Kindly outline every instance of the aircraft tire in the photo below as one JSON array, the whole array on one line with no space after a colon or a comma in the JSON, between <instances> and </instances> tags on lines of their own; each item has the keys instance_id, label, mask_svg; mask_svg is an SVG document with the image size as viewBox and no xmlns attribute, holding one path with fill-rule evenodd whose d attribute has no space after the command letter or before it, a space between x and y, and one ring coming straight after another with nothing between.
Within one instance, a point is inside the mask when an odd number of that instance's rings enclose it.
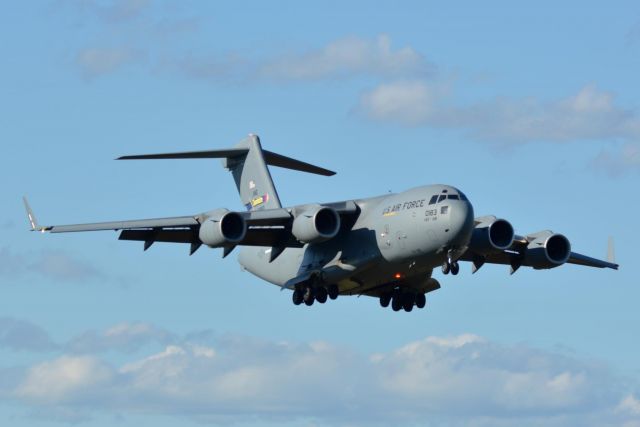
<instances>
[{"instance_id":1,"label":"aircraft tire","mask_svg":"<svg viewBox=\"0 0 640 427\"><path fill-rule=\"evenodd\" d=\"M335 284L330 284L328 288L328 295L330 299L334 300L338 298L339 293L339 289L337 285Z\"/></svg>"},{"instance_id":2,"label":"aircraft tire","mask_svg":"<svg viewBox=\"0 0 640 427\"><path fill-rule=\"evenodd\" d=\"M445 261L442 265L442 273L446 275L450 273L451 267L448 261Z\"/></svg>"},{"instance_id":3,"label":"aircraft tire","mask_svg":"<svg viewBox=\"0 0 640 427\"><path fill-rule=\"evenodd\" d=\"M300 305L303 301L304 295L302 291L298 289L297 289L293 291L292 299L295 306L296 305Z\"/></svg>"},{"instance_id":4,"label":"aircraft tire","mask_svg":"<svg viewBox=\"0 0 640 427\"><path fill-rule=\"evenodd\" d=\"M414 305L415 299L415 295L411 293L406 293L402 295L402 305L405 311L408 312L412 311Z\"/></svg>"},{"instance_id":5,"label":"aircraft tire","mask_svg":"<svg viewBox=\"0 0 640 427\"><path fill-rule=\"evenodd\" d=\"M451 265L451 274L453 275L457 275L459 271L459 266L458 262L453 262Z\"/></svg>"},{"instance_id":6,"label":"aircraft tire","mask_svg":"<svg viewBox=\"0 0 640 427\"><path fill-rule=\"evenodd\" d=\"M388 293L383 293L380 297L379 299L381 307L385 308L388 307L391 301L392 295Z\"/></svg>"},{"instance_id":7,"label":"aircraft tire","mask_svg":"<svg viewBox=\"0 0 640 427\"><path fill-rule=\"evenodd\" d=\"M322 287L316 289L315 294L315 298L319 303L324 304L327 300L328 293L326 289Z\"/></svg>"},{"instance_id":8,"label":"aircraft tire","mask_svg":"<svg viewBox=\"0 0 640 427\"><path fill-rule=\"evenodd\" d=\"M392 297L391 304L393 311L399 311L403 306L402 301L401 294L397 294Z\"/></svg>"},{"instance_id":9,"label":"aircraft tire","mask_svg":"<svg viewBox=\"0 0 640 427\"><path fill-rule=\"evenodd\" d=\"M420 293L416 295L415 302L417 308L421 309L425 307L426 303L426 298L425 294L421 293Z\"/></svg>"},{"instance_id":10,"label":"aircraft tire","mask_svg":"<svg viewBox=\"0 0 640 427\"><path fill-rule=\"evenodd\" d=\"M307 286L304 293L303 298L304 303L308 306L309 306L313 305L315 298L313 287Z\"/></svg>"}]
</instances>

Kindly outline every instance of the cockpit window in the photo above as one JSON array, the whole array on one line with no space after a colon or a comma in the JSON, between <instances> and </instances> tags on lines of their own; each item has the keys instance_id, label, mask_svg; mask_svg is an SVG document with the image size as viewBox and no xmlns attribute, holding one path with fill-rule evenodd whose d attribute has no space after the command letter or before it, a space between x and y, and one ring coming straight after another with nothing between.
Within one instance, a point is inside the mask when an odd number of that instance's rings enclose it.
<instances>
[{"instance_id":1,"label":"cockpit window","mask_svg":"<svg viewBox=\"0 0 640 427\"><path fill-rule=\"evenodd\" d=\"M454 194L449 194L448 197L448 199L455 200L459 200L459 196Z\"/></svg>"},{"instance_id":2,"label":"cockpit window","mask_svg":"<svg viewBox=\"0 0 640 427\"><path fill-rule=\"evenodd\" d=\"M438 202L442 202L441 201L446 199L447 195L445 194L443 194L439 196L438 201Z\"/></svg>"},{"instance_id":3,"label":"cockpit window","mask_svg":"<svg viewBox=\"0 0 640 427\"><path fill-rule=\"evenodd\" d=\"M443 189L442 191L443 193L447 193L449 191L447 189Z\"/></svg>"},{"instance_id":4,"label":"cockpit window","mask_svg":"<svg viewBox=\"0 0 640 427\"><path fill-rule=\"evenodd\" d=\"M437 202L438 196L439 195L436 195L432 196L429 202L429 205L435 204Z\"/></svg>"}]
</instances>

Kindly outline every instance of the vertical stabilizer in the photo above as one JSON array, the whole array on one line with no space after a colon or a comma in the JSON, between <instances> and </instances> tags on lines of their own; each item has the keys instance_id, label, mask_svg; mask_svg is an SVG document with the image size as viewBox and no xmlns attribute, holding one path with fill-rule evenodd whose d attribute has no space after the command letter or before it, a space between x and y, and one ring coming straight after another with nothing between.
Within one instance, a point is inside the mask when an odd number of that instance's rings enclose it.
<instances>
[{"instance_id":1,"label":"vertical stabilizer","mask_svg":"<svg viewBox=\"0 0 640 427\"><path fill-rule=\"evenodd\" d=\"M258 135L250 135L244 139L234 148L243 149L248 149L247 153L243 155L223 159L223 165L232 172L241 200L247 210L270 209L281 207L281 203L266 163Z\"/></svg>"}]
</instances>

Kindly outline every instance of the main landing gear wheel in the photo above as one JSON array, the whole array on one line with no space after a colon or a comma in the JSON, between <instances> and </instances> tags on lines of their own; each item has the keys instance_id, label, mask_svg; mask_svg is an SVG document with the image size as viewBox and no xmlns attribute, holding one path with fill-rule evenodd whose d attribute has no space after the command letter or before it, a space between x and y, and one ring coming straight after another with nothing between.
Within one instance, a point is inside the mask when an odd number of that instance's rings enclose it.
<instances>
[{"instance_id":1,"label":"main landing gear wheel","mask_svg":"<svg viewBox=\"0 0 640 427\"><path fill-rule=\"evenodd\" d=\"M397 312L403 308L402 294L398 293L395 293L392 298L391 303L392 309Z\"/></svg>"},{"instance_id":2,"label":"main landing gear wheel","mask_svg":"<svg viewBox=\"0 0 640 427\"><path fill-rule=\"evenodd\" d=\"M421 293L420 293L416 295L415 302L416 307L420 309L424 308L426 304L426 298L425 294Z\"/></svg>"},{"instance_id":3,"label":"main landing gear wheel","mask_svg":"<svg viewBox=\"0 0 640 427\"><path fill-rule=\"evenodd\" d=\"M389 306L389 304L391 301L392 295L388 293L385 293L381 295L379 299L380 301L380 305L385 308Z\"/></svg>"},{"instance_id":4,"label":"main landing gear wheel","mask_svg":"<svg viewBox=\"0 0 640 427\"><path fill-rule=\"evenodd\" d=\"M309 306L313 305L315 298L314 292L313 288L309 287L306 287L303 297L304 303L308 306Z\"/></svg>"},{"instance_id":5,"label":"main landing gear wheel","mask_svg":"<svg viewBox=\"0 0 640 427\"><path fill-rule=\"evenodd\" d=\"M303 301L304 296L304 292L303 291L299 289L295 289L293 292L292 299L294 304L296 305L300 305Z\"/></svg>"},{"instance_id":6,"label":"main landing gear wheel","mask_svg":"<svg viewBox=\"0 0 640 427\"><path fill-rule=\"evenodd\" d=\"M316 289L315 295L315 299L320 303L323 304L327 301L328 293L326 288L322 287Z\"/></svg>"},{"instance_id":7,"label":"main landing gear wheel","mask_svg":"<svg viewBox=\"0 0 640 427\"><path fill-rule=\"evenodd\" d=\"M411 312L413 308L415 299L414 295L410 293L407 293L402 296L403 303L403 307L406 312Z\"/></svg>"},{"instance_id":8,"label":"main landing gear wheel","mask_svg":"<svg viewBox=\"0 0 640 427\"><path fill-rule=\"evenodd\" d=\"M339 289L337 285L335 284L331 284L333 285L329 285L328 290L327 288L329 298L333 300L337 299L337 298L339 294Z\"/></svg>"}]
</instances>

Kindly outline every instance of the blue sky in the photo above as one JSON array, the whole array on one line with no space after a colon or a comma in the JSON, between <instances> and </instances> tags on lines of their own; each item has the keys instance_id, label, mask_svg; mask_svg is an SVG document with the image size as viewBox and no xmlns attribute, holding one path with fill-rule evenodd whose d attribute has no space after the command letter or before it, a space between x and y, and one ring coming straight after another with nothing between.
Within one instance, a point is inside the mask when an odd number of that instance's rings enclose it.
<instances>
[{"instance_id":1,"label":"blue sky","mask_svg":"<svg viewBox=\"0 0 640 427\"><path fill-rule=\"evenodd\" d=\"M0 193L0 417L15 426L181 424L295 425L559 425L640 425L640 377L637 304L640 294L634 263L638 236L640 157L640 10L635 2L537 2L526 6L505 2L358 2L305 5L295 2L225 4L214 2L60 0L6 3L0 16L2 70L0 82ZM186 245L157 244L143 254L141 243L119 242L113 232L45 236L29 232L20 197L28 195L40 222L54 224L192 214L216 207L241 208L231 177L214 161L113 162L118 155L229 147L253 131L268 149L339 171L330 178L272 169L281 199L288 204L364 197L430 183L448 183L464 190L479 215L492 214L508 219L521 235L549 228L567 235L576 251L604 258L608 236L615 236L618 272L568 266L548 271L520 270L511 277L504 266L486 266L472 277L468 264L457 277L436 275L443 287L429 296L427 309L403 314L381 309L375 299L340 298L323 306L293 307L288 294L241 271L233 255L223 261L218 250L202 249L190 258Z\"/></svg>"}]
</instances>

